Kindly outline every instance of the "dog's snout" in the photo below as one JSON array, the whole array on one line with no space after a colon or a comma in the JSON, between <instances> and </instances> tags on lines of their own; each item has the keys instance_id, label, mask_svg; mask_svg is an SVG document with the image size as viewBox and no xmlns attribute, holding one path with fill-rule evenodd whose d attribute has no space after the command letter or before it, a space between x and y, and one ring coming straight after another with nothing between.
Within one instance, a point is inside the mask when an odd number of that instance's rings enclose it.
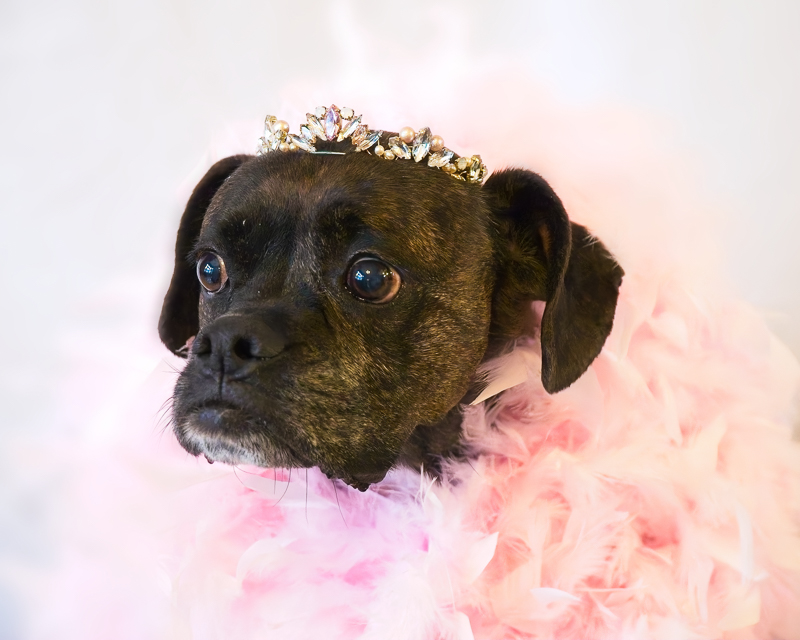
<instances>
[{"instance_id":1,"label":"dog's snout","mask_svg":"<svg viewBox=\"0 0 800 640\"><path fill-rule=\"evenodd\" d=\"M193 343L192 349L193 355L203 363L203 370L206 375L234 380L244 378L251 374L260 361L272 358L280 354L286 348L286 340L283 335L258 318L242 316L223 316L204 329Z\"/></svg>"},{"instance_id":2,"label":"dog's snout","mask_svg":"<svg viewBox=\"0 0 800 640\"><path fill-rule=\"evenodd\" d=\"M253 359L263 357L270 357L260 355L263 351L261 342L257 339L251 336L238 336L233 339L231 350L232 354L242 360Z\"/></svg>"}]
</instances>

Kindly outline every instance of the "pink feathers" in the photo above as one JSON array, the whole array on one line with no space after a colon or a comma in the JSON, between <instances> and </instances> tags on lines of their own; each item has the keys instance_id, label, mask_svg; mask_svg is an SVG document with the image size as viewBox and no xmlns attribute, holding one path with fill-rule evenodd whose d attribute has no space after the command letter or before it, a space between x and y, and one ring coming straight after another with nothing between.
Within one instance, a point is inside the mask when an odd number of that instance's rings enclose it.
<instances>
[{"instance_id":1,"label":"pink feathers","mask_svg":"<svg viewBox=\"0 0 800 640\"><path fill-rule=\"evenodd\" d=\"M60 458L77 460L81 476L68 488L69 524L62 535L65 559L44 586L36 585L31 637L91 640L126 638L216 640L275 639L492 640L511 638L737 638L800 638L800 452L791 435L800 383L800 366L748 307L699 293L708 277L708 238L697 230L704 217L686 203L685 190L661 185L662 165L620 156L620 130L588 120L571 137L576 121L545 110L540 96L511 101L537 109L537 139L521 141L516 156L508 144L517 134L512 116L498 118L509 130L475 146L500 161L517 160L549 177L577 220L588 224L618 255L627 272L611 337L590 370L568 390L550 397L541 389L537 341L528 341L486 369L501 395L465 410L465 428L476 459L449 467L448 481L438 486L411 470L398 471L363 495L312 471L246 473L188 458L166 434L161 440L147 422L170 392L173 376L137 400L128 431L145 440L135 445L119 436L93 451L57 452ZM580 146L601 136L602 164ZM496 101L493 93L481 84L474 90Z\"/></svg>"},{"instance_id":2,"label":"pink feathers","mask_svg":"<svg viewBox=\"0 0 800 640\"><path fill-rule=\"evenodd\" d=\"M153 535L161 550L142 556L165 589L156 619L165 639L177 627L186 638L210 639L283 638L447 639L546 638L800 638L800 544L797 537L800 500L800 454L787 426L800 368L745 306L701 304L671 280L627 279L612 339L585 377L563 393L549 397L539 383L537 342L521 343L507 360L515 377L524 362L525 381L487 403L466 409L465 426L477 459L450 467L448 481L439 486L411 471L398 471L363 495L312 471L244 473L198 465L194 472L208 478L171 495L152 485L151 498L170 505ZM191 461L169 456L160 463L179 476ZM497 362L492 374L502 379L504 362Z\"/></svg>"},{"instance_id":3,"label":"pink feathers","mask_svg":"<svg viewBox=\"0 0 800 640\"><path fill-rule=\"evenodd\" d=\"M84 452L71 508L74 536L80 534L66 564L37 593L60 606L34 621L44 638L57 627L62 638L144 637L241 640L253 638L475 639L520 638L800 638L800 452L789 434L800 366L745 305L699 301L675 280L627 276L613 334L599 358L575 385L551 397L539 382L538 342L530 340L490 368L495 380L525 379L488 402L465 409L465 430L476 459L448 467L448 479L440 486L411 470L398 471L363 494L311 471L237 471L187 458L169 438L162 440L136 426L145 442L108 446L95 457ZM170 376L151 398L156 408L169 389Z\"/></svg>"}]
</instances>

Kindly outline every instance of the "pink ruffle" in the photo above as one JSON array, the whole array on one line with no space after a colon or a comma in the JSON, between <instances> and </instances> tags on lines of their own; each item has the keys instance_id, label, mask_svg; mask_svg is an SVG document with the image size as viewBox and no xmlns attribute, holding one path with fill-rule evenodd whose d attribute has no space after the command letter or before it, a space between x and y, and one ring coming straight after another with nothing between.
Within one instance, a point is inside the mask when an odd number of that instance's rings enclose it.
<instances>
[{"instance_id":1,"label":"pink ruffle","mask_svg":"<svg viewBox=\"0 0 800 640\"><path fill-rule=\"evenodd\" d=\"M129 570L140 582L104 626L79 622L75 637L135 637L136 626L150 638L239 639L262 638L468 639L533 638L800 638L800 453L789 428L800 375L797 362L745 305L701 303L678 283L627 276L612 337L587 374L566 391L549 397L539 382L540 357L535 339L518 345L495 369L495 377L523 362L528 380L465 412L465 427L476 456L471 462L450 465L446 482L439 485L411 470L399 470L363 494L312 471L238 471L192 462L170 447L154 460L127 459L130 476L140 483L124 495L116 478L115 497L147 504L148 532L130 540ZM85 579L72 607L117 598Z\"/></svg>"}]
</instances>

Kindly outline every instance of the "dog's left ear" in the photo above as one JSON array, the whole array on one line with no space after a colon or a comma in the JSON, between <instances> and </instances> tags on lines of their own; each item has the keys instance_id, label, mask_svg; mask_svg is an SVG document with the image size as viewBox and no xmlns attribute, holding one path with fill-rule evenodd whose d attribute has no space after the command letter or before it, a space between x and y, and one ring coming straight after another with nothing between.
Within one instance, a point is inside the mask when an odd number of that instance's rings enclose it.
<instances>
[{"instance_id":1,"label":"dog's left ear","mask_svg":"<svg viewBox=\"0 0 800 640\"><path fill-rule=\"evenodd\" d=\"M200 232L206 211L214 195L227 178L244 162L253 156L238 155L226 158L214 164L196 186L188 201L181 219L176 241L174 270L169 289L164 299L158 327L161 340L175 355L186 356L181 350L189 338L196 335L199 327L198 308L200 289L194 266L188 262L189 255Z\"/></svg>"},{"instance_id":2,"label":"dog's left ear","mask_svg":"<svg viewBox=\"0 0 800 640\"><path fill-rule=\"evenodd\" d=\"M529 171L511 169L494 173L487 180L483 188L494 211L499 233L496 250L498 272L493 300L492 337L509 339L523 334L525 307L533 300L542 300L546 303L541 323L542 383L550 394L567 387L580 377L599 353L612 327L619 288L624 272L604 246L583 227L570 222L559 198L541 177Z\"/></svg>"}]
</instances>

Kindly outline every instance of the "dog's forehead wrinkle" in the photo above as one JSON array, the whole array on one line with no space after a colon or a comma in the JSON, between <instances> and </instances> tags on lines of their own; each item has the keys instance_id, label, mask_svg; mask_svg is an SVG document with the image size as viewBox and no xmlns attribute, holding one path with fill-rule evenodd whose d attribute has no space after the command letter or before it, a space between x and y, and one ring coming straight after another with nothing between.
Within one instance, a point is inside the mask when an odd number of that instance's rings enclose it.
<instances>
[{"instance_id":1,"label":"dog's forehead wrinkle","mask_svg":"<svg viewBox=\"0 0 800 640\"><path fill-rule=\"evenodd\" d=\"M344 216L356 214L366 228L396 237L402 242L417 241L427 253L462 226L456 216L467 210L474 210L483 200L479 189L472 189L422 167L380 163L358 155L343 157L281 154L274 158L266 156L254 164L261 169L261 181L257 190L268 209L286 211L300 219L312 220L322 232L325 226L337 225ZM397 225L400 219L406 224Z\"/></svg>"},{"instance_id":2,"label":"dog's forehead wrinkle","mask_svg":"<svg viewBox=\"0 0 800 640\"><path fill-rule=\"evenodd\" d=\"M280 287L282 295L292 297L299 293L313 289L318 279L319 268L318 251L318 243L307 233L297 230L291 238L285 238L283 249L286 256L285 268L278 272L267 269L267 276L281 281ZM262 263L268 264L270 257L267 253L262 259Z\"/></svg>"}]
</instances>

